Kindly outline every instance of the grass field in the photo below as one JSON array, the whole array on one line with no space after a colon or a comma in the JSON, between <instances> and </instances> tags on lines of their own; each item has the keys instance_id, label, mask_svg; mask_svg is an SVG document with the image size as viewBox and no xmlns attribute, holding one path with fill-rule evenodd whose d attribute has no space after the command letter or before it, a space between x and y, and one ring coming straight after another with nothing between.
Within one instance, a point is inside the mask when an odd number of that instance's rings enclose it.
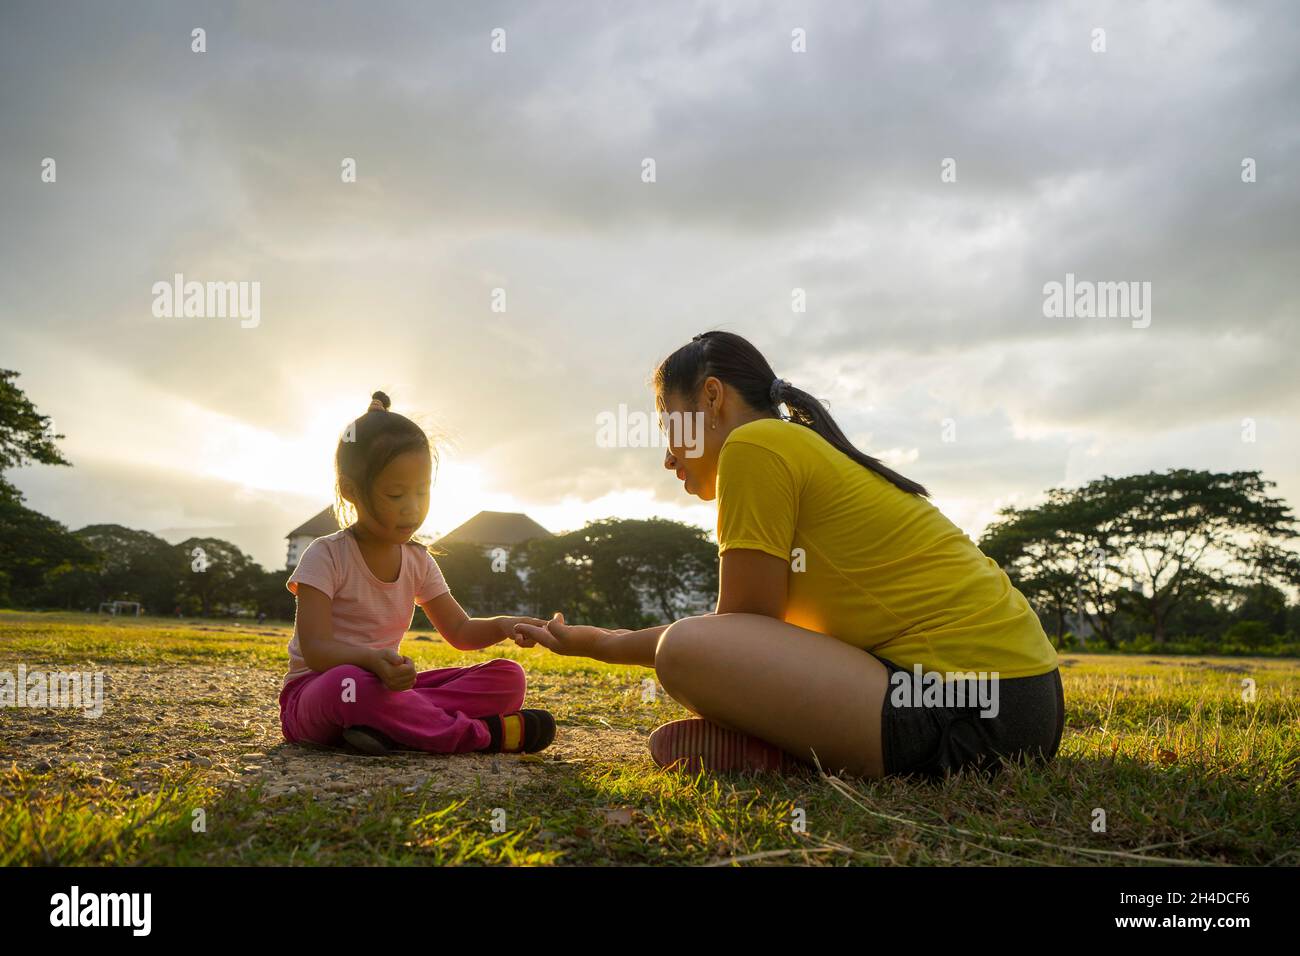
<instances>
[{"instance_id":1,"label":"grass field","mask_svg":"<svg viewBox=\"0 0 1300 956\"><path fill-rule=\"evenodd\" d=\"M7 865L402 864L1097 865L1186 864L1296 865L1300 815L1300 668L1295 660L1064 656L1067 726L1057 760L1047 768L1010 767L991 781L963 774L941 783L860 780L820 775L701 777L659 771L649 759L644 740L653 726L687 713L661 693L645 701L644 682L653 672L505 647L468 654L411 633L402 647L422 669L506 656L520 660L530 676L529 703L555 712L560 732L551 750L528 756L361 755L284 743L276 704L289 628L0 611L0 670L103 672L103 715L23 707L0 710L0 862ZM1242 693L1246 678L1255 681L1254 700Z\"/></svg>"}]
</instances>

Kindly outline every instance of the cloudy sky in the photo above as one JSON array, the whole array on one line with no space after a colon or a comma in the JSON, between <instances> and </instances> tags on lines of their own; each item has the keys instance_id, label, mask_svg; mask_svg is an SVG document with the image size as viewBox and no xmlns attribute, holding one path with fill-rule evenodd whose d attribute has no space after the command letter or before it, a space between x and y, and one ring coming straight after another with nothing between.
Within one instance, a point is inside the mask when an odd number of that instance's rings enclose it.
<instances>
[{"instance_id":1,"label":"cloudy sky","mask_svg":"<svg viewBox=\"0 0 1300 956\"><path fill-rule=\"evenodd\" d=\"M937 504L974 537L1001 507L1100 476L1170 468L1259 469L1299 504L1297 340L1300 336L1300 11L1293 3L522 3L242 4L6 2L0 9L0 363L56 425L73 468L32 467L9 474L32 506L72 527L111 521L181 539L193 533L226 536L270 568L284 564L284 534L331 500L333 443L377 387L447 441L426 533L444 532L482 508L525 511L556 531L607 515L676 517L712 526L713 507L684 496L657 448L599 448L596 417L619 406L650 413L649 375L658 360L698 331L723 327L751 338L783 377L827 399L850 437L933 489ZM260 283L260 318L155 316L153 286L181 273L187 280ZM1046 318L1044 284L1079 281L1151 283L1149 326L1116 316ZM792 289L805 290L806 312L792 310Z\"/></svg>"}]
</instances>

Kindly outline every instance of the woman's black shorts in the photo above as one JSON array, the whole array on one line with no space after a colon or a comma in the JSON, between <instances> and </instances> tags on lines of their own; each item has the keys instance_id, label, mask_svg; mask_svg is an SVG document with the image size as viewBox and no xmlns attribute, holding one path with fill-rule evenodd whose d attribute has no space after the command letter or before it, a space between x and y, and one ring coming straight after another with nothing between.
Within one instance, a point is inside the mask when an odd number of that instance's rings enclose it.
<instances>
[{"instance_id":1,"label":"woman's black shorts","mask_svg":"<svg viewBox=\"0 0 1300 956\"><path fill-rule=\"evenodd\" d=\"M885 775L918 775L935 779L960 769L974 769L996 774L1002 756L1012 760L1037 759L1045 762L1055 756L1062 737L1064 722L1064 697L1059 667L1043 675L998 680L996 716L982 716L978 699L972 692L963 706L921 706L896 700L894 675L902 673L911 681L914 671L878 657L890 673L891 681L882 706L881 723Z\"/></svg>"}]
</instances>

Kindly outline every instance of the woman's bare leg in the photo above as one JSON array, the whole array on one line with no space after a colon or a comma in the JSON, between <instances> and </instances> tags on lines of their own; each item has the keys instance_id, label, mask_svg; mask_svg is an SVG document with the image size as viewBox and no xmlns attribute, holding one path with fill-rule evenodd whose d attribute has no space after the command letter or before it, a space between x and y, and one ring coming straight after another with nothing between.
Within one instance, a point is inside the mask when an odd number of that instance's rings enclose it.
<instances>
[{"instance_id":1,"label":"woman's bare leg","mask_svg":"<svg viewBox=\"0 0 1300 956\"><path fill-rule=\"evenodd\" d=\"M654 669L668 694L696 714L721 725L758 737L805 761L814 753L827 773L845 771L861 777L883 777L880 718L889 673L873 655L828 636L761 615L731 613L687 618L674 623L659 637Z\"/></svg>"}]
</instances>

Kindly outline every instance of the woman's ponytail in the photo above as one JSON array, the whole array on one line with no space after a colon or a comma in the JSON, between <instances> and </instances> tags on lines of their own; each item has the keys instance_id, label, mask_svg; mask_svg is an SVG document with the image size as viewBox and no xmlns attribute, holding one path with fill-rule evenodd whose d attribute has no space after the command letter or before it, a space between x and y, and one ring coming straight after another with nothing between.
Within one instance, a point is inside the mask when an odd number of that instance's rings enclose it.
<instances>
[{"instance_id":1,"label":"woman's ponytail","mask_svg":"<svg viewBox=\"0 0 1300 956\"><path fill-rule=\"evenodd\" d=\"M920 484L903 476L887 466L878 459L857 449L844 434L827 410L823 402L806 392L784 382L778 390L779 401L789 409L789 420L809 428L818 433L832 445L858 463L879 475L904 491L924 497L930 496L928 490Z\"/></svg>"},{"instance_id":2,"label":"woman's ponytail","mask_svg":"<svg viewBox=\"0 0 1300 956\"><path fill-rule=\"evenodd\" d=\"M875 458L857 449L848 439L830 415L822 401L776 376L768 362L754 346L741 336L729 332L711 331L695 335L691 342L676 350L659 365L654 377L655 388L661 395L671 392L693 395L710 375L734 387L752 408L770 410L779 417L782 403L790 410L789 420L812 430L859 464L884 478L905 492L928 497L930 493L922 485L899 474Z\"/></svg>"}]
</instances>

